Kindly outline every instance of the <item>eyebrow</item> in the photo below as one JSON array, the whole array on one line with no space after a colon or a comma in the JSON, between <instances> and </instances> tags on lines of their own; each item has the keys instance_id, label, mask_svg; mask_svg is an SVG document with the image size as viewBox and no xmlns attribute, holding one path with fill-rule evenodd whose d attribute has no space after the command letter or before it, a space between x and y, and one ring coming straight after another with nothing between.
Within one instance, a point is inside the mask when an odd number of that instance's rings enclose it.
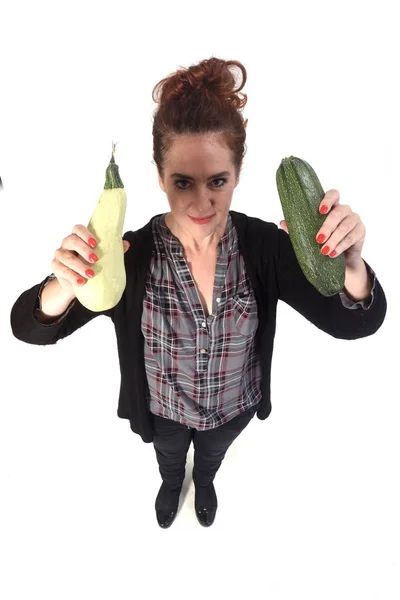
<instances>
[{"instance_id":1,"label":"eyebrow","mask_svg":"<svg viewBox=\"0 0 400 600\"><path fill-rule=\"evenodd\" d=\"M212 175L207 179L219 178L217 177L225 176L229 176L231 173L227 171L222 171L224 172L217 173L213 175ZM187 175L180 173L174 173L170 176L173 177L179 177L184 178L190 180L194 180L194 178L188 175Z\"/></svg>"}]
</instances>

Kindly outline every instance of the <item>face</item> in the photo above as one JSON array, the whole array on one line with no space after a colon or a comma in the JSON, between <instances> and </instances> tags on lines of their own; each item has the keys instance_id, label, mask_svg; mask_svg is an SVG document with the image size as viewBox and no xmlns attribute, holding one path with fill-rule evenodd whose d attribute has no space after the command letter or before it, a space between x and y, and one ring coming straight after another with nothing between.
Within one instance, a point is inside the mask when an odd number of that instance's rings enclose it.
<instances>
[{"instance_id":1,"label":"face","mask_svg":"<svg viewBox=\"0 0 400 600\"><path fill-rule=\"evenodd\" d=\"M222 145L218 134L208 134L206 135L185 135L176 139L168 154L163 179L158 175L161 189L167 194L171 212L168 216L171 224L188 236L198 238L210 236L214 231L224 233L234 189L238 183L229 149ZM212 217L206 221L196 221L191 218Z\"/></svg>"}]
</instances>

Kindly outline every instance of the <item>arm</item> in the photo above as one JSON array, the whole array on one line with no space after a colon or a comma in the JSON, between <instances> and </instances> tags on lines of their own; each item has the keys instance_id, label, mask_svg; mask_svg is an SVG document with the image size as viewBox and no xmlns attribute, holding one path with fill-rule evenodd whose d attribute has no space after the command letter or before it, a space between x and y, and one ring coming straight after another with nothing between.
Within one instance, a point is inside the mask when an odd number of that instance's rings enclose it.
<instances>
[{"instance_id":1,"label":"arm","mask_svg":"<svg viewBox=\"0 0 400 600\"><path fill-rule=\"evenodd\" d=\"M27 343L40 345L55 344L61 339L68 336L94 318L102 314L112 317L113 309L97 312L90 311L75 298L71 300L66 310L60 315L56 316L57 312L65 307L67 300L62 294L57 293L57 285L50 281L53 276L48 276L42 282L23 292L18 298L11 309L10 322L13 335L18 339ZM45 310L53 316L46 315L40 310L41 294L52 285L44 298ZM48 281L48 286L44 287Z\"/></svg>"},{"instance_id":2,"label":"arm","mask_svg":"<svg viewBox=\"0 0 400 600\"><path fill-rule=\"evenodd\" d=\"M385 317L387 307L385 294L377 278L375 281L374 300L368 309L349 310L343 303L342 296L346 292L340 292L332 296L326 297L319 293L304 275L297 260L289 235L283 230L276 227L277 234L276 267L278 290L278 297L292 307L320 329L339 339L356 339L371 335L379 329ZM370 269L369 265L364 261L366 267Z\"/></svg>"},{"instance_id":3,"label":"arm","mask_svg":"<svg viewBox=\"0 0 400 600\"><path fill-rule=\"evenodd\" d=\"M10 317L12 332L16 338L27 343L42 345L53 344L57 343L59 339L65 338L97 316L106 315L114 321L114 311L115 307L104 311L95 312L88 309L81 304L77 298L70 299L70 304L66 307L68 299L57 293L57 285L51 281L53 274L44 279L41 283L35 285L21 294L12 307ZM128 280L131 267L131 262L132 252L124 252L124 263ZM129 241L132 246L134 245L134 238L131 232L125 232L123 239ZM44 305L41 310L41 302L42 292ZM65 309L63 313L56 315L59 311ZM47 287L51 288L46 292Z\"/></svg>"}]
</instances>

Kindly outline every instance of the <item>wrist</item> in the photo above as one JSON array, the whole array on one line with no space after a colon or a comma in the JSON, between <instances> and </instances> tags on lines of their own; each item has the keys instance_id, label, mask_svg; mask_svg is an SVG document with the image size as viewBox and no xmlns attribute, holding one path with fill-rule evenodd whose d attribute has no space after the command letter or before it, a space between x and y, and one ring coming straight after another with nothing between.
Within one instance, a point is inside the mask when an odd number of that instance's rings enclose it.
<instances>
[{"instance_id":1,"label":"wrist","mask_svg":"<svg viewBox=\"0 0 400 600\"><path fill-rule=\"evenodd\" d=\"M66 310L72 301L76 298L75 294L68 291L61 286L57 278L52 275L45 284L41 292L38 303L38 313L43 316L48 317L53 317L58 316Z\"/></svg>"},{"instance_id":2,"label":"wrist","mask_svg":"<svg viewBox=\"0 0 400 600\"><path fill-rule=\"evenodd\" d=\"M346 263L345 281L343 291L355 302L369 299L371 294L370 294L372 287L372 282L370 277L364 260L361 257L358 262L354 262L350 265Z\"/></svg>"}]
</instances>

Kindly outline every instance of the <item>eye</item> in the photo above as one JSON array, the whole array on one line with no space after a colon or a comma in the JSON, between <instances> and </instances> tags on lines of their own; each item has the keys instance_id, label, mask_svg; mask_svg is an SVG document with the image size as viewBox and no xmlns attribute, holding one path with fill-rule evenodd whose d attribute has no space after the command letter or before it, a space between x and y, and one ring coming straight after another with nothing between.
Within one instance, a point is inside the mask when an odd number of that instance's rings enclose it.
<instances>
[{"instance_id":1,"label":"eye","mask_svg":"<svg viewBox=\"0 0 400 600\"><path fill-rule=\"evenodd\" d=\"M184 180L180 179L182 180L177 180L175 183L175 187L178 189L183 190L181 189L186 189L186 187L183 188L178 185L178 184L182 182L186 182L187 184L187 180Z\"/></svg>"},{"instance_id":2,"label":"eye","mask_svg":"<svg viewBox=\"0 0 400 600\"><path fill-rule=\"evenodd\" d=\"M183 191L184 190L188 188L186 187L182 187L177 184L182 183L180 182L188 183L188 180L182 179L175 181L175 187L178 189ZM225 184L227 180L224 178L217 178L212 181L222 181L223 183L224 184L215 186L213 187L219 188L223 187Z\"/></svg>"}]
</instances>

